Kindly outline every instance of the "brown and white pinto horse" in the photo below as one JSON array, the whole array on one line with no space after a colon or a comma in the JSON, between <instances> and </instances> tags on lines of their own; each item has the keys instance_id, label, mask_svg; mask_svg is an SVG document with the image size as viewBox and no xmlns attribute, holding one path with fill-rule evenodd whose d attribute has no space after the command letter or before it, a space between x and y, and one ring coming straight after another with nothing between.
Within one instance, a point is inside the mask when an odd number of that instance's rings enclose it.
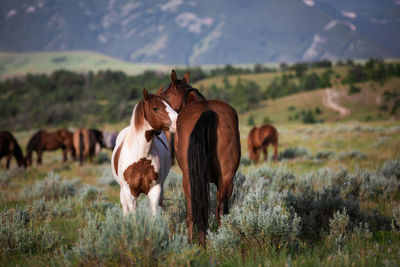
<instances>
[{"instance_id":1,"label":"brown and white pinto horse","mask_svg":"<svg viewBox=\"0 0 400 267\"><path fill-rule=\"evenodd\" d=\"M0 159L5 156L7 157L6 168L9 169L12 156L14 156L16 160L19 167L26 167L26 163L24 159L22 151L18 143L14 137L10 132L6 131L1 131L0 134Z\"/></svg>"},{"instance_id":2,"label":"brown and white pinto horse","mask_svg":"<svg viewBox=\"0 0 400 267\"><path fill-rule=\"evenodd\" d=\"M238 126L238 117L236 111L226 103L218 100L206 100L197 90L189 85L190 76L187 72L182 80L178 80L175 71L172 69L170 85L163 94L170 103L172 108L179 113L177 121L177 130L175 134L175 145L176 159L183 173L183 189L185 194L187 206L187 215L188 237L190 244L192 240L193 226L196 224L201 244L205 246L205 237L208 226L209 202L209 183L214 183L217 187L217 204L216 215L219 226L221 222L221 216L228 213L228 204L233 188L233 178L237 170L241 158L240 137Z\"/></svg>"},{"instance_id":3,"label":"brown and white pinto horse","mask_svg":"<svg viewBox=\"0 0 400 267\"><path fill-rule=\"evenodd\" d=\"M153 214L155 213L160 200L162 200L163 192L163 184L168 174L170 167L170 155L166 137L163 131L168 130L174 132L176 128L176 123L177 113L172 109L164 98L158 95L148 94L144 88L143 93L144 99L135 106L133 112L130 125L121 131L117 138L111 161L112 172L116 180L120 185L120 199L124 215L135 212L137 199L140 193L144 193L148 195Z\"/></svg>"},{"instance_id":4,"label":"brown and white pinto horse","mask_svg":"<svg viewBox=\"0 0 400 267\"><path fill-rule=\"evenodd\" d=\"M69 150L71 154L71 157L75 157L75 152L73 148L72 137L72 133L65 129L61 129L53 132L48 132L40 130L34 134L31 138L28 143L27 150L26 162L28 166L32 164L32 155L33 151L36 151L38 157L37 159L37 163L39 166L42 162L42 155L43 151L50 151L62 148L63 152L63 161L66 162L67 160L67 154Z\"/></svg>"},{"instance_id":5,"label":"brown and white pinto horse","mask_svg":"<svg viewBox=\"0 0 400 267\"><path fill-rule=\"evenodd\" d=\"M269 144L272 144L274 148L274 160L278 162L278 139L279 137L278 132L274 126L270 125L263 125L258 128L257 127L253 127L248 136L247 142L248 146L249 156L252 161L257 162L259 159L260 150L264 151L264 160L267 161L268 159L268 148Z\"/></svg>"}]
</instances>

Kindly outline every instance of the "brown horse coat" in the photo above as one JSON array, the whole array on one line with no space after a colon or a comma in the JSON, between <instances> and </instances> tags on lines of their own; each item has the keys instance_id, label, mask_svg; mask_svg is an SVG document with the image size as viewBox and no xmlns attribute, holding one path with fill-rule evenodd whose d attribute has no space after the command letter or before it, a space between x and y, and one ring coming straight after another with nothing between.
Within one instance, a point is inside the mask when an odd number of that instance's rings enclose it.
<instances>
[{"instance_id":1,"label":"brown horse coat","mask_svg":"<svg viewBox=\"0 0 400 267\"><path fill-rule=\"evenodd\" d=\"M0 161L2 157L6 156L7 158L6 168L9 169L12 156L14 156L16 160L19 167L26 167L26 164L23 155L22 151L16 140L12 134L10 132L6 131L1 131L0 134Z\"/></svg>"},{"instance_id":2,"label":"brown horse coat","mask_svg":"<svg viewBox=\"0 0 400 267\"><path fill-rule=\"evenodd\" d=\"M173 109L179 113L177 121L177 131L175 135L175 149L177 161L183 173L183 189L186 197L187 209L188 240L192 242L193 225L196 225L199 233L200 243L205 246L205 236L208 226L209 192L208 183L215 183L217 187L217 204L216 215L219 225L222 215L228 213L228 204L233 188L233 178L239 165L241 153L240 148L240 136L238 128L238 117L236 112L230 105L218 100L206 100L198 91L189 85L189 73L187 73L182 80L178 80L174 71L171 72L171 83L168 89L162 94L166 97Z\"/></svg>"},{"instance_id":3,"label":"brown horse coat","mask_svg":"<svg viewBox=\"0 0 400 267\"><path fill-rule=\"evenodd\" d=\"M272 144L274 148L274 160L277 161L278 159L278 139L279 137L278 132L274 126L270 125L263 125L258 128L257 127L253 127L249 134L247 139L249 155L250 159L256 162L259 160L259 153L261 149L264 153L264 160L267 161L268 159L268 148L269 144Z\"/></svg>"},{"instance_id":4,"label":"brown horse coat","mask_svg":"<svg viewBox=\"0 0 400 267\"><path fill-rule=\"evenodd\" d=\"M96 135L90 130L84 128L80 128L73 133L73 145L77 156L80 162L80 165L84 165L83 164L87 157L89 157L90 161L92 161L92 156L94 155L96 143Z\"/></svg>"},{"instance_id":5,"label":"brown horse coat","mask_svg":"<svg viewBox=\"0 0 400 267\"><path fill-rule=\"evenodd\" d=\"M67 154L69 150L73 158L75 155L72 142L72 133L65 129L60 129L53 132L48 132L40 130L34 134L28 142L27 151L26 161L28 166L32 164L32 154L35 150L38 156L37 163L40 164L42 163L42 155L43 151L52 151L57 149L62 148L63 152L63 161L66 162L67 160Z\"/></svg>"}]
</instances>

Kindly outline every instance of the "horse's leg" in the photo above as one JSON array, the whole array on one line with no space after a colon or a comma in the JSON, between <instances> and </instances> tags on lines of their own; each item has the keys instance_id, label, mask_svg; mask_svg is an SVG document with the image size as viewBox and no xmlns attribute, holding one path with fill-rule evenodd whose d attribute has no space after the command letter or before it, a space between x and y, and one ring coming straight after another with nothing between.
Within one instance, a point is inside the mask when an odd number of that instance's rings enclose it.
<instances>
[{"instance_id":1,"label":"horse's leg","mask_svg":"<svg viewBox=\"0 0 400 267\"><path fill-rule=\"evenodd\" d=\"M153 215L155 215L157 210L157 209L161 194L161 186L162 185L158 184L154 186L149 190L148 195Z\"/></svg>"},{"instance_id":2,"label":"horse's leg","mask_svg":"<svg viewBox=\"0 0 400 267\"><path fill-rule=\"evenodd\" d=\"M268 160L268 145L267 143L264 147L263 145L264 160L266 163Z\"/></svg>"},{"instance_id":3,"label":"horse's leg","mask_svg":"<svg viewBox=\"0 0 400 267\"><path fill-rule=\"evenodd\" d=\"M218 189L217 194L217 203L216 216L219 227L221 227L221 217L229 212L229 200L231 197L233 189L233 181L232 179L233 175L225 175L227 176L223 177L222 181L230 181L225 183L220 183L221 187L221 188Z\"/></svg>"},{"instance_id":4,"label":"horse's leg","mask_svg":"<svg viewBox=\"0 0 400 267\"><path fill-rule=\"evenodd\" d=\"M40 165L41 165L42 161L42 150L39 149L37 152L37 156L38 156L37 160L37 164Z\"/></svg>"},{"instance_id":5,"label":"horse's leg","mask_svg":"<svg viewBox=\"0 0 400 267\"><path fill-rule=\"evenodd\" d=\"M134 213L136 209L137 199L137 198L133 196L128 185L121 187L121 195L123 198L121 197L121 203L123 207L123 212L124 216L128 215L130 213ZM124 200L124 204L122 203Z\"/></svg>"},{"instance_id":6,"label":"horse's leg","mask_svg":"<svg viewBox=\"0 0 400 267\"><path fill-rule=\"evenodd\" d=\"M12 154L9 154L7 157L6 168L9 169L10 165L11 157L12 159Z\"/></svg>"},{"instance_id":7,"label":"horse's leg","mask_svg":"<svg viewBox=\"0 0 400 267\"><path fill-rule=\"evenodd\" d=\"M126 202L125 197L123 186L121 186L120 191L120 200L122 207L124 217L125 216L129 215L128 214L128 207Z\"/></svg>"},{"instance_id":8,"label":"horse's leg","mask_svg":"<svg viewBox=\"0 0 400 267\"><path fill-rule=\"evenodd\" d=\"M193 230L193 225L194 223L192 215L191 198L190 193L190 189L189 178L187 174L183 173L183 188L186 200L187 209L187 213L186 220L188 231L188 240L189 244L192 244Z\"/></svg>"},{"instance_id":9,"label":"horse's leg","mask_svg":"<svg viewBox=\"0 0 400 267\"><path fill-rule=\"evenodd\" d=\"M274 159L276 163L278 160L278 144L276 141L273 145L274 149Z\"/></svg>"},{"instance_id":10,"label":"horse's leg","mask_svg":"<svg viewBox=\"0 0 400 267\"><path fill-rule=\"evenodd\" d=\"M66 147L64 147L62 148L63 154L63 162L66 162L67 160L67 151Z\"/></svg>"}]
</instances>

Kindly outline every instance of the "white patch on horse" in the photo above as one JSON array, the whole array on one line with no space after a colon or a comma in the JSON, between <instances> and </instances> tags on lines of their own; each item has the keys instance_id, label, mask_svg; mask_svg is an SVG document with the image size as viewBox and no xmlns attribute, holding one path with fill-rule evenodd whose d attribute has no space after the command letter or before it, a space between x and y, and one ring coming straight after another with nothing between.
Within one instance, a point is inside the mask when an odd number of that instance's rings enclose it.
<instances>
[{"instance_id":1,"label":"white patch on horse","mask_svg":"<svg viewBox=\"0 0 400 267\"><path fill-rule=\"evenodd\" d=\"M175 133L176 129L176 122L178 114L170 107L166 101L162 100L162 101L165 105L166 106L166 110L168 114L171 121L170 131L173 133Z\"/></svg>"}]
</instances>

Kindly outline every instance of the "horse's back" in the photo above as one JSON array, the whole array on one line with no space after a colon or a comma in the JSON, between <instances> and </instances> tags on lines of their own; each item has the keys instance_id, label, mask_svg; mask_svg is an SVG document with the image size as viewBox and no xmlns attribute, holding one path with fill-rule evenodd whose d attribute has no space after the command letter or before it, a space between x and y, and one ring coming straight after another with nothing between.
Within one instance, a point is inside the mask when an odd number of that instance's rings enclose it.
<instances>
[{"instance_id":1,"label":"horse's back","mask_svg":"<svg viewBox=\"0 0 400 267\"><path fill-rule=\"evenodd\" d=\"M189 142L190 134L195 126L201 115L203 113L208 110L214 111L217 115L217 138L216 142L217 148L217 155L222 173L235 173L239 164L241 155L240 140L240 135L238 127L238 117L236 111L229 105L223 101L215 100L210 100L208 101L199 101L193 102L184 107L178 115L177 126L177 156L180 167L185 169L187 165L185 154L188 148L187 145Z\"/></svg>"},{"instance_id":2,"label":"horse's back","mask_svg":"<svg viewBox=\"0 0 400 267\"><path fill-rule=\"evenodd\" d=\"M263 140L263 142L265 142L276 143L278 140L278 133L275 127L271 125L267 124L261 126L258 131L259 133L259 138Z\"/></svg>"}]
</instances>

